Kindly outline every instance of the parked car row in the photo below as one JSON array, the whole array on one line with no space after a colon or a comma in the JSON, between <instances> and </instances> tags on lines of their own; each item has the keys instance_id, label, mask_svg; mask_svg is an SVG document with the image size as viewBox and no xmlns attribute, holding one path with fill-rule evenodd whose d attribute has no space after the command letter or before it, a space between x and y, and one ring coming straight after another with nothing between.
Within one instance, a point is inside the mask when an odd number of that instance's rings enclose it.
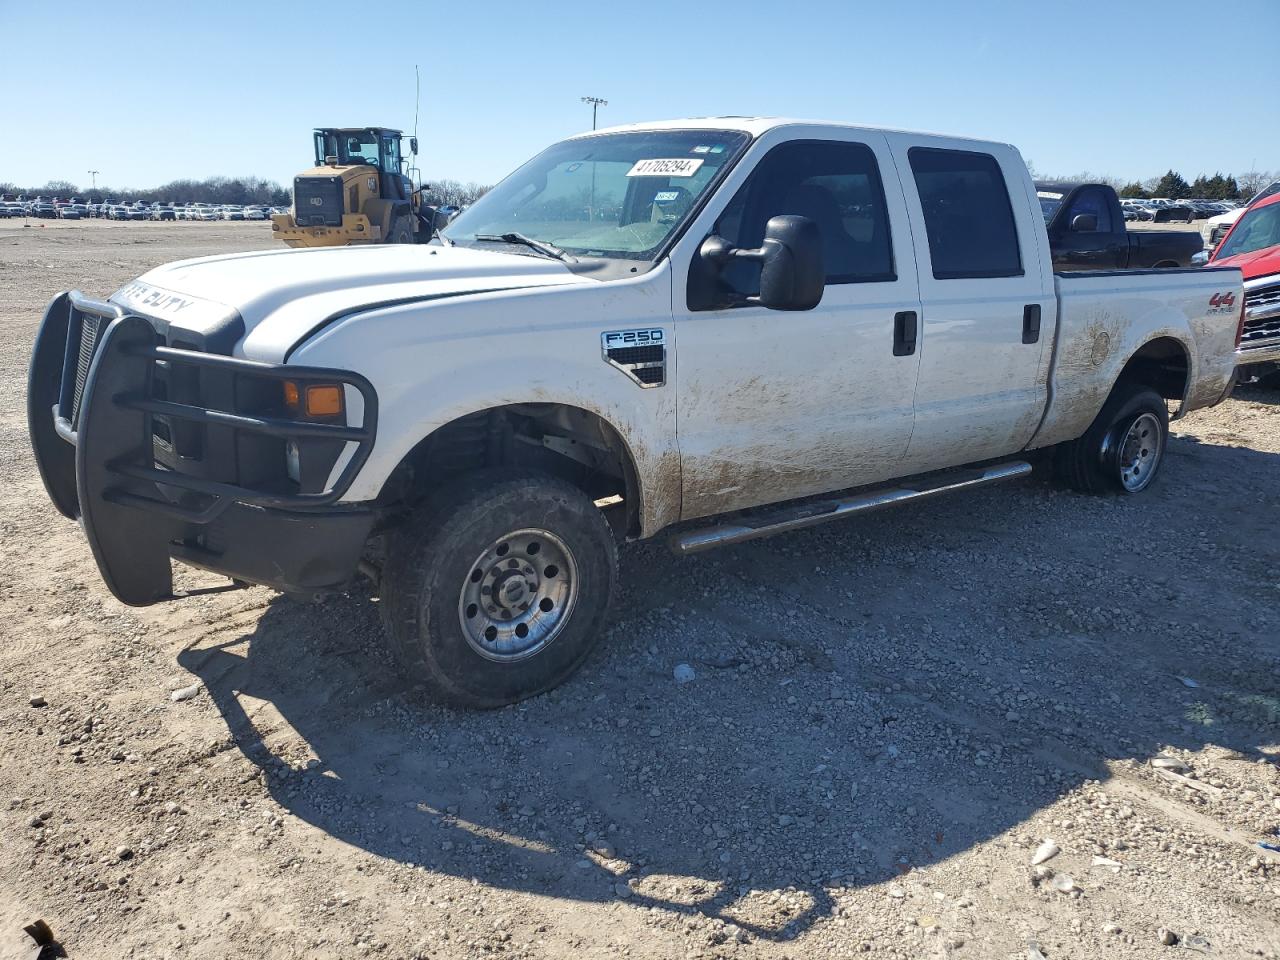
<instances>
[{"instance_id":1,"label":"parked car row","mask_svg":"<svg viewBox=\"0 0 1280 960\"><path fill-rule=\"evenodd\" d=\"M15 197L7 195L0 200L0 218L27 217L70 219L97 218L120 220L199 220L203 221L224 220L266 221L274 213L286 212L288 208L263 205L215 204L197 202L185 204L138 201L126 203L110 199L98 200L86 200L81 198Z\"/></svg>"},{"instance_id":2,"label":"parked car row","mask_svg":"<svg viewBox=\"0 0 1280 960\"><path fill-rule=\"evenodd\" d=\"M1174 200L1163 198L1138 199L1128 198L1120 200L1126 221L1190 222L1194 220L1205 219L1234 210L1237 206L1237 201L1217 201L1198 199Z\"/></svg>"},{"instance_id":3,"label":"parked car row","mask_svg":"<svg viewBox=\"0 0 1280 960\"><path fill-rule=\"evenodd\" d=\"M1260 201L1280 193L1280 180L1276 180L1265 187L1246 203L1239 204L1233 209L1210 218L1200 228L1206 247L1215 248L1240 218L1246 209L1255 205Z\"/></svg>"}]
</instances>

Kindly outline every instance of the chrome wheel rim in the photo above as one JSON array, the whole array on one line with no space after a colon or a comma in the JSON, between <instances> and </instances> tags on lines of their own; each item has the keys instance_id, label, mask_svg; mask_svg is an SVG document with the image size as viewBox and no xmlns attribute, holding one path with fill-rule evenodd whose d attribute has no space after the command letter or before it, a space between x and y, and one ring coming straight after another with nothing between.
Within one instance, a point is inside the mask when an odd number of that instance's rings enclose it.
<instances>
[{"instance_id":1,"label":"chrome wheel rim","mask_svg":"<svg viewBox=\"0 0 1280 960\"><path fill-rule=\"evenodd\" d=\"M556 638L569 619L577 600L578 574L574 557L564 541L545 530L530 528L508 533L491 544L472 564L460 591L458 611L464 637L476 652L487 659L502 662L520 661L538 653Z\"/></svg>"},{"instance_id":2,"label":"chrome wheel rim","mask_svg":"<svg viewBox=\"0 0 1280 960\"><path fill-rule=\"evenodd\" d=\"M1128 492L1137 492L1145 488L1151 481L1162 457L1162 435L1157 417L1150 413L1144 413L1135 419L1122 440L1119 455L1122 485Z\"/></svg>"}]
</instances>

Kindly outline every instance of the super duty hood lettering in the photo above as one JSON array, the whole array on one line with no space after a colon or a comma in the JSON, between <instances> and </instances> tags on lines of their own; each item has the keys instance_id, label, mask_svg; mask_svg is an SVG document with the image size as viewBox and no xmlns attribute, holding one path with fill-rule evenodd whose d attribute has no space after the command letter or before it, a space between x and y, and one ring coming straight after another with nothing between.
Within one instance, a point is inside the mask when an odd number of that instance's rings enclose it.
<instances>
[{"instance_id":1,"label":"super duty hood lettering","mask_svg":"<svg viewBox=\"0 0 1280 960\"><path fill-rule=\"evenodd\" d=\"M205 336L224 328L239 317L234 307L222 302L175 291L140 280L135 280L116 291L110 298L112 302L130 311L168 323Z\"/></svg>"},{"instance_id":2,"label":"super duty hood lettering","mask_svg":"<svg viewBox=\"0 0 1280 960\"><path fill-rule=\"evenodd\" d=\"M599 282L576 275L556 261L464 248L392 245L283 250L188 260L159 267L118 290L110 299L122 307L205 336L240 319L243 323L242 339L234 348L235 354L271 362L283 362L291 349L338 317L396 302L430 301L528 287Z\"/></svg>"}]
</instances>

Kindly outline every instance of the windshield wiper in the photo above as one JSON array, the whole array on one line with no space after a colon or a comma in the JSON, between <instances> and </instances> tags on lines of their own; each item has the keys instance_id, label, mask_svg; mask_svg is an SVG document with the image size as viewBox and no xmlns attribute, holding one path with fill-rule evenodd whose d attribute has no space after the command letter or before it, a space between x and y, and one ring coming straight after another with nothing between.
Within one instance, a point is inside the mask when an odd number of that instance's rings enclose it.
<instances>
[{"instance_id":1,"label":"windshield wiper","mask_svg":"<svg viewBox=\"0 0 1280 960\"><path fill-rule=\"evenodd\" d=\"M510 232L499 235L491 234L478 234L474 236L474 241L501 242L524 245L540 253L558 260L566 261L570 259L569 255L559 248L549 243L532 238L517 232Z\"/></svg>"}]
</instances>

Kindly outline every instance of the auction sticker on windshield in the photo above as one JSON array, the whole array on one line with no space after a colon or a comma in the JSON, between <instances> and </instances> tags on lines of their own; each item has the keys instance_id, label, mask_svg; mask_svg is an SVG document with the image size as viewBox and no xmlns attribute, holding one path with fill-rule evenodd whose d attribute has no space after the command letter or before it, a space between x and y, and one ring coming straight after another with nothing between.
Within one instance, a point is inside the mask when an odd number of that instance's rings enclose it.
<instances>
[{"instance_id":1,"label":"auction sticker on windshield","mask_svg":"<svg viewBox=\"0 0 1280 960\"><path fill-rule=\"evenodd\" d=\"M703 158L673 158L671 159L646 159L637 161L627 173L626 177L647 176L692 177L704 162Z\"/></svg>"}]
</instances>

